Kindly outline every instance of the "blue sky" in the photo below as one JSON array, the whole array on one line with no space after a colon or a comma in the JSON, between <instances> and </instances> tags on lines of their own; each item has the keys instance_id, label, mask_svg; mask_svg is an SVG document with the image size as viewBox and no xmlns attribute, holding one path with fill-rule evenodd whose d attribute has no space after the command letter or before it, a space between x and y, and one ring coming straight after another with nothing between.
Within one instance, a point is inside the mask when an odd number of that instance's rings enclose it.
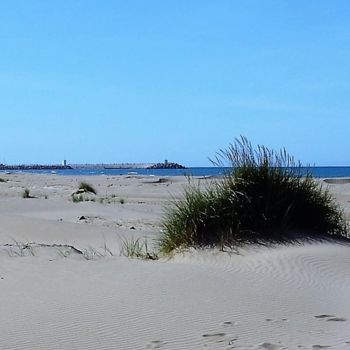
<instances>
[{"instance_id":1,"label":"blue sky","mask_svg":"<svg viewBox=\"0 0 350 350\"><path fill-rule=\"evenodd\" d=\"M220 148L224 148L238 135L245 135L253 142L277 148L284 147L304 163L320 165L350 165L350 1L295 0L291 1L210 0L70 1L3 0L0 5L0 120L1 124L0 163L59 163L63 158L72 163L156 162L167 159L191 166L205 166L210 164L208 160Z\"/></svg>"}]
</instances>

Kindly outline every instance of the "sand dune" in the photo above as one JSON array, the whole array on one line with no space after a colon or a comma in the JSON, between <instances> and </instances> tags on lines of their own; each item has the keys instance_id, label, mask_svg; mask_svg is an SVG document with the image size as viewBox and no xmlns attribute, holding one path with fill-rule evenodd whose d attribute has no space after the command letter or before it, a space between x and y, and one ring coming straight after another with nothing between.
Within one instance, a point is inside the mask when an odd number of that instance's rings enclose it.
<instances>
[{"instance_id":1,"label":"sand dune","mask_svg":"<svg viewBox=\"0 0 350 350\"><path fill-rule=\"evenodd\" d=\"M219 252L215 250L191 251L175 255L171 260L143 261L120 256L121 237L146 237L150 240L158 235L164 206L171 193L178 196L187 179L145 184L149 179L98 176L86 179L99 190L95 202L71 203L70 196L79 182L76 178L53 176L7 175L9 181L0 185L0 299L2 303L0 317L1 332L0 349L271 349L350 349L350 246L328 243L267 247L247 247L231 252ZM336 185L335 193L346 208L348 198L346 185ZM38 199L20 199L21 189L28 187ZM100 196L125 199L124 205L119 202L101 203L97 200ZM103 252L104 244L111 250L100 256L89 254L89 248Z\"/></svg>"}]
</instances>

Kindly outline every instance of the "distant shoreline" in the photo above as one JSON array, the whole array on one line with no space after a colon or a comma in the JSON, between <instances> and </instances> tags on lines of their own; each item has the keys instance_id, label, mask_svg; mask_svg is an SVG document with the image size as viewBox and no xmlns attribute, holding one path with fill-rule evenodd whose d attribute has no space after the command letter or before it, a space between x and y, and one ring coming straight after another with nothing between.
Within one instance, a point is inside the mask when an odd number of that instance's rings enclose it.
<instances>
[{"instance_id":1,"label":"distant shoreline","mask_svg":"<svg viewBox=\"0 0 350 350\"><path fill-rule=\"evenodd\" d=\"M0 166L0 170L8 171L11 170L65 170L74 169L70 166L68 165L5 165L1 164Z\"/></svg>"},{"instance_id":2,"label":"distant shoreline","mask_svg":"<svg viewBox=\"0 0 350 350\"><path fill-rule=\"evenodd\" d=\"M96 167L86 166L88 165L76 167L74 164L68 164L66 168L60 165L38 166L33 165L15 166L8 166L0 165L0 173L9 172L13 173L20 172L43 174L50 174L54 173L58 175L77 176L84 176L103 175L108 176L127 175L150 176L166 177L171 176L204 177L208 178L213 177L222 176L231 171L231 168L213 167L190 167L186 169L148 169L145 167L131 167L130 165L118 168L114 167L107 169L101 166ZM345 167L319 167L301 168L301 174L310 174L317 178L325 179L332 178L345 178L347 182L350 177L350 166Z\"/></svg>"},{"instance_id":3,"label":"distant shoreline","mask_svg":"<svg viewBox=\"0 0 350 350\"><path fill-rule=\"evenodd\" d=\"M125 163L121 164L71 164L63 165L55 164L51 165L45 164L24 164L10 165L0 164L0 170L6 171L23 170L71 170L75 169L77 170L81 169L98 170L109 170L132 169L185 169L187 168L177 163Z\"/></svg>"}]
</instances>

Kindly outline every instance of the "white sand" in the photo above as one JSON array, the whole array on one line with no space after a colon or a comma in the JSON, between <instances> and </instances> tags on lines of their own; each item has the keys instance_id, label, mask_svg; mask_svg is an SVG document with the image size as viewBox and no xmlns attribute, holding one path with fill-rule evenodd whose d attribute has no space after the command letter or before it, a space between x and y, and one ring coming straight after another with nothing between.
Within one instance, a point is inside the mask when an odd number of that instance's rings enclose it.
<instances>
[{"instance_id":1,"label":"white sand","mask_svg":"<svg viewBox=\"0 0 350 350\"><path fill-rule=\"evenodd\" d=\"M82 179L70 177L13 174L0 176L10 181L0 184L0 298L1 302L0 323L0 349L296 349L350 349L350 246L326 243L298 246L283 246L272 248L247 248L231 254L210 250L180 254L169 260L150 261L132 260L120 255L121 237L147 237L150 241L158 235L164 206L171 195L179 196L187 179L173 178L163 183L153 183L157 178L95 176L83 179L95 186L98 191L95 202L72 203L70 196ZM350 183L328 185L349 213ZM22 199L21 192L28 187L31 194L39 198ZM108 197L111 203L99 203L99 197ZM93 256L99 251L104 257ZM72 245L80 251L69 250ZM112 252L113 257L106 251L105 246ZM20 244L30 243L31 248Z\"/></svg>"}]
</instances>

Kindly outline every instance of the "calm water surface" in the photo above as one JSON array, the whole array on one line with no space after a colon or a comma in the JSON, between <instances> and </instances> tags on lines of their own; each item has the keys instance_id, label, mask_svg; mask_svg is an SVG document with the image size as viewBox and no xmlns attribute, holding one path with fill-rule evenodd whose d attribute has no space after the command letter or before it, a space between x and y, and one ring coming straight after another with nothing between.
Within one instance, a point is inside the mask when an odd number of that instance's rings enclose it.
<instances>
[{"instance_id":1,"label":"calm water surface","mask_svg":"<svg viewBox=\"0 0 350 350\"><path fill-rule=\"evenodd\" d=\"M128 175L132 174L150 176L185 176L220 176L230 171L230 168L216 167L192 167L194 168L182 169L109 169L80 169L58 170L56 171L57 175L72 175L76 176L99 175ZM350 177L350 167L306 167L301 169L302 174L310 173L315 177L323 178L328 177ZM49 170L28 170L26 171L10 171L13 173L25 173L48 174L53 173Z\"/></svg>"}]
</instances>

